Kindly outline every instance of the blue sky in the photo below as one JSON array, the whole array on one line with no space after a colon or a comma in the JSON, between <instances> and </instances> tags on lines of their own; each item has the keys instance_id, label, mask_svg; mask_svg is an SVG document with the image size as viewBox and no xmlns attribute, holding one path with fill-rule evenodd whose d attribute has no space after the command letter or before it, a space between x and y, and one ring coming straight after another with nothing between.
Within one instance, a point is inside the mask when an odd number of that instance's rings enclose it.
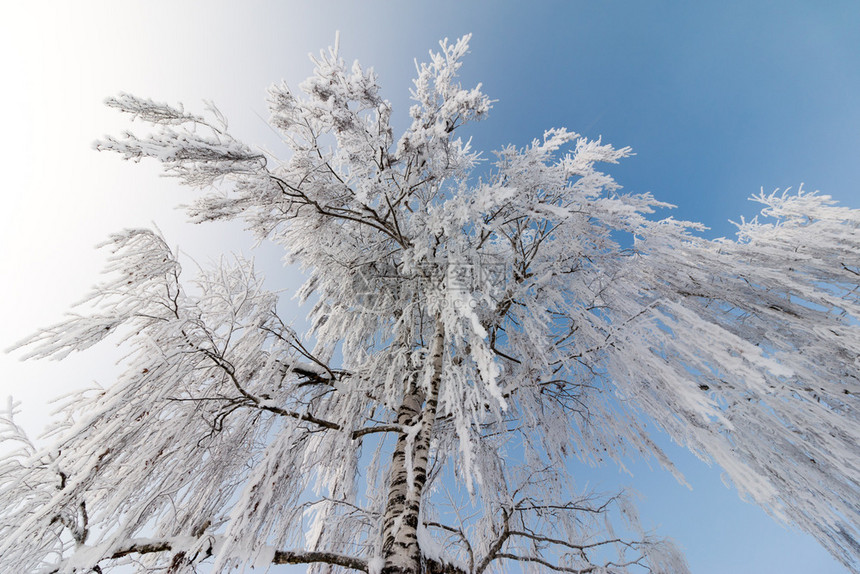
<instances>
[{"instance_id":1,"label":"blue sky","mask_svg":"<svg viewBox=\"0 0 860 574\"><path fill-rule=\"evenodd\" d=\"M235 248L250 253L251 243L236 226L188 226L174 206L191 198L149 165L133 166L91 151L91 140L126 127L123 121L100 105L105 96L126 91L199 109L204 98L217 102L237 135L279 153L279 140L266 126L265 88L282 79L294 87L312 71L306 55L331 44L338 29L343 56L374 66L402 127L406 124L409 84L415 66L441 38L473 33L472 52L463 69L463 84L479 82L496 102L489 118L472 131L474 147L489 151L509 143L523 145L549 128L562 126L618 146L631 146L637 154L609 170L628 192L647 192L679 206L671 215L706 223L712 237L732 235L731 219L754 215L757 207L746 199L759 190L803 186L832 195L843 204L860 208L860 31L860 5L856 2L630 2L331 2L312 8L310 3L227 2L42 4L1 8L2 68L7 77L0 104L5 129L0 156L6 175L0 219L0 255L3 263L1 348L57 318L95 282L104 257L91 247L119 228L157 223L171 242L203 261ZM577 470L582 481L609 490L620 484L633 484L643 495L642 520L679 541L696 573L830 573L845 572L809 536L781 527L720 483L719 474L676 447L672 450L695 490L689 492L664 473L633 462L634 477L622 476L614 468ZM62 365L20 364L8 356L0 357L0 392L22 399L29 429L45 424L45 398L96 380L109 384L112 360L98 353ZM280 268L277 251L264 247L254 253L274 286L290 290L299 280L294 271Z\"/></svg>"}]
</instances>

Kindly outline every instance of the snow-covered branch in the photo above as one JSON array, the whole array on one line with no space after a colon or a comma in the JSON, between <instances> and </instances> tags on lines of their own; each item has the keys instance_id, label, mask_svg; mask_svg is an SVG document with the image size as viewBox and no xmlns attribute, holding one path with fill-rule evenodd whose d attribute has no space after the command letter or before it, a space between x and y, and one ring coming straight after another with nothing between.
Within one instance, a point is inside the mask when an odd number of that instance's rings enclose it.
<instances>
[{"instance_id":1,"label":"snow-covered branch","mask_svg":"<svg viewBox=\"0 0 860 574\"><path fill-rule=\"evenodd\" d=\"M44 571L44 574L54 574L81 569L101 571L99 562L117 560L133 555L144 555L156 553L170 553L172 568L181 564L194 564L211 556L214 550L222 542L216 537L208 536L200 540L186 537L159 540L151 539L134 539L116 547L106 553L103 548L79 546L74 557L63 565ZM365 560L333 553L295 550L283 550L267 549L268 564L302 564L323 563L347 568L368 573L368 564Z\"/></svg>"}]
</instances>

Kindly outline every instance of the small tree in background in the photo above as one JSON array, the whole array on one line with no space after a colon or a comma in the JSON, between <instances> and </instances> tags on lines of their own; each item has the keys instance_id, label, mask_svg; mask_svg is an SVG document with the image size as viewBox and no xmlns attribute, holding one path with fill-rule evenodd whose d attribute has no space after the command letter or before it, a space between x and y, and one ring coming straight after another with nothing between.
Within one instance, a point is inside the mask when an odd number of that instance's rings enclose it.
<instances>
[{"instance_id":1,"label":"small tree in background","mask_svg":"<svg viewBox=\"0 0 860 574\"><path fill-rule=\"evenodd\" d=\"M9 407L6 438L24 442L0 467L0 557L14 571L86 572L124 563L181 573L210 558L216 571L273 564L311 564L316 571L348 569L382 573L485 572L506 568L572 572L684 572L687 565L671 544L644 533L626 497L578 493L566 472L566 461L604 462L635 451L678 473L643 426L648 420L702 458L720 463L742 495L811 533L848 567L858 567L858 392L860 211L836 207L825 195L759 195L767 222L741 222L736 241L700 239L698 224L648 217L661 203L646 194L622 194L614 180L594 167L630 154L559 128L523 149L503 148L488 167L458 134L462 125L485 118L491 103L479 88L463 89L456 80L468 38L441 47L417 72L408 130L395 140L375 75L329 51L313 61L317 67L298 95L281 85L270 89L271 121L291 151L281 164L233 138L216 109L204 116L125 94L107 104L155 126L152 135L107 138L97 145L133 161L151 156L184 183L206 191L187 209L193 222L241 218L258 237L274 241L308 273L299 298L312 300L309 336L301 337L279 318L276 297L244 259L221 263L188 282L163 237L149 230L127 230L110 238L110 276L91 294L92 311L42 331L26 342L29 357L61 358L118 332L128 353L125 372L110 388L73 395L47 449L36 449L16 430Z\"/></svg>"}]
</instances>

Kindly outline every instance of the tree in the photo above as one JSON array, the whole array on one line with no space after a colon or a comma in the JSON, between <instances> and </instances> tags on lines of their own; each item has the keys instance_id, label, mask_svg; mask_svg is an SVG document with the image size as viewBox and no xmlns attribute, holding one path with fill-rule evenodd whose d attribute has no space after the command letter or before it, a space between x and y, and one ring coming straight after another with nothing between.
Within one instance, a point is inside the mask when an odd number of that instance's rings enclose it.
<instances>
[{"instance_id":1,"label":"tree","mask_svg":"<svg viewBox=\"0 0 860 574\"><path fill-rule=\"evenodd\" d=\"M194 222L241 218L259 238L274 241L309 274L299 299L312 302L310 336L300 337L277 313L277 300L246 260L225 261L188 282L167 242L153 230L127 230L110 237L110 276L94 290L88 310L26 340L28 356L60 358L117 334L128 353L125 372L112 386L70 396L49 448L37 449L16 429L10 404L4 437L23 446L3 460L0 476L0 555L15 571L87 572L126 562L180 573L211 557L215 570L274 563L311 564L311 568L391 573L486 572L505 567L570 572L683 572L687 566L671 544L642 530L627 497L577 493L564 467L571 457L599 463L635 451L675 470L644 427L650 421L701 457L718 462L743 495L811 533L848 567L858 568L858 394L860 214L813 193L759 195L766 221L740 222L736 241L702 239L699 224L649 217L656 208L670 207L647 194L626 194L594 165L615 162L631 153L557 128L523 149L504 147L489 168L460 136L464 125L485 118L492 103L479 88L463 89L456 79L469 38L442 47L417 69L409 129L396 141L374 73L345 63L334 49L322 53L300 96L281 85L270 89L272 120L291 152L281 164L230 136L224 118L212 107L205 116L123 93L107 104L155 126L152 135L103 139L97 146L133 161L155 157L170 175L205 193L187 209Z\"/></svg>"}]
</instances>

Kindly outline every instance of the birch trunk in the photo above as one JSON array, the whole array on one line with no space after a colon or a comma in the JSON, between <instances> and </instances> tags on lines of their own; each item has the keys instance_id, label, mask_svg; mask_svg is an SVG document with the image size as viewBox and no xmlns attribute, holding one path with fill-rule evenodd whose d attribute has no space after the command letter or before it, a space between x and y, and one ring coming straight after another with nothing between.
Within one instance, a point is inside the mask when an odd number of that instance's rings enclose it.
<instances>
[{"instance_id":1,"label":"birch trunk","mask_svg":"<svg viewBox=\"0 0 860 574\"><path fill-rule=\"evenodd\" d=\"M415 380L411 380L398 413L398 423L403 429L398 436L391 462L392 473L383 525L383 537L382 556L385 562L382 574L418 574L422 569L422 557L417 538L417 531L423 490L426 482L430 442L436 415L439 387L441 383L444 346L444 328L441 321L437 319L429 360L432 371L429 388L425 389Z\"/></svg>"}]
</instances>

